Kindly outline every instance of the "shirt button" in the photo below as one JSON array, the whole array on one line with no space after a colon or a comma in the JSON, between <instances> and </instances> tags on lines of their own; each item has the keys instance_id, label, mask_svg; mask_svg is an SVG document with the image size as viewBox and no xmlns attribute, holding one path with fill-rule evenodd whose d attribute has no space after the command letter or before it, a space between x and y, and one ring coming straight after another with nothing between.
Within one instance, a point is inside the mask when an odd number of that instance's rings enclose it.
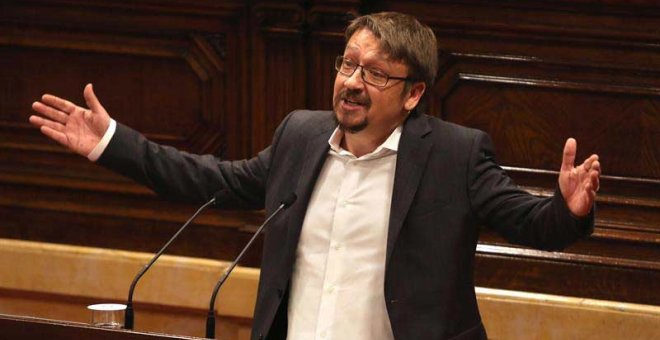
<instances>
[{"instance_id":1,"label":"shirt button","mask_svg":"<svg viewBox=\"0 0 660 340\"><path fill-rule=\"evenodd\" d=\"M335 291L335 286L332 286L328 287L326 291L331 294Z\"/></svg>"},{"instance_id":2,"label":"shirt button","mask_svg":"<svg viewBox=\"0 0 660 340\"><path fill-rule=\"evenodd\" d=\"M326 337L326 333L327 332L323 331L319 334L321 336L319 337L325 338Z\"/></svg>"},{"instance_id":3,"label":"shirt button","mask_svg":"<svg viewBox=\"0 0 660 340\"><path fill-rule=\"evenodd\" d=\"M337 244L334 244L332 247L332 249L337 251L341 249L341 245Z\"/></svg>"}]
</instances>

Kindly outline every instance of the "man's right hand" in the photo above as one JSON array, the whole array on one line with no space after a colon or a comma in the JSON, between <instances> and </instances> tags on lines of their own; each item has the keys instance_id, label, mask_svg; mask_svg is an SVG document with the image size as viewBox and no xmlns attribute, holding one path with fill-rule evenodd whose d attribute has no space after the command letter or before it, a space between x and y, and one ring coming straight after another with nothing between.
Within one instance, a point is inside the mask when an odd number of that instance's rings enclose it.
<instances>
[{"instance_id":1,"label":"man's right hand","mask_svg":"<svg viewBox=\"0 0 660 340\"><path fill-rule=\"evenodd\" d=\"M78 106L67 100L48 94L43 94L41 101L33 102L32 109L44 116L33 115L29 117L29 122L40 128L43 134L81 155L87 157L104 135L110 123L110 117L98 100L93 91L92 84L87 84L84 90L84 97L89 109Z\"/></svg>"}]
</instances>

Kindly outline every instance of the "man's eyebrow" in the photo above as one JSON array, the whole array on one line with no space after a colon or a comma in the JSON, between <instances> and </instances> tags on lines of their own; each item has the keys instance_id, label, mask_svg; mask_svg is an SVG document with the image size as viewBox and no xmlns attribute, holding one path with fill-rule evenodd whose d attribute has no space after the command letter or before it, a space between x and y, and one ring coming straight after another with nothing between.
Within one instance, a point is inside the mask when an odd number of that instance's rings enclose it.
<instances>
[{"instance_id":1,"label":"man's eyebrow","mask_svg":"<svg viewBox=\"0 0 660 340\"><path fill-rule=\"evenodd\" d=\"M382 69L384 68L388 68L388 63L391 61L385 56L376 56L374 57L368 58L367 60L362 62L365 64L365 65Z\"/></svg>"},{"instance_id":2,"label":"man's eyebrow","mask_svg":"<svg viewBox=\"0 0 660 340\"><path fill-rule=\"evenodd\" d=\"M389 57L384 53L380 53L376 56L372 56L366 61L366 65L369 65L373 67L381 68L387 68L387 65L390 61ZM358 47L354 45L347 45L345 48L344 54L348 51L354 52L358 52L360 51L359 47Z\"/></svg>"}]
</instances>

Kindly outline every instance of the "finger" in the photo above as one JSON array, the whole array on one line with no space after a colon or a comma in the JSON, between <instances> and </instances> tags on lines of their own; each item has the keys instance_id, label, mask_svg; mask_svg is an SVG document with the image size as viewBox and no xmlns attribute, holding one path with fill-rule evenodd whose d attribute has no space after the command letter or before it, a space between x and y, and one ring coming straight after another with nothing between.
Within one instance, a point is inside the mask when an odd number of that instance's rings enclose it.
<instances>
[{"instance_id":1,"label":"finger","mask_svg":"<svg viewBox=\"0 0 660 340\"><path fill-rule=\"evenodd\" d=\"M66 113L72 114L78 107L70 101L48 94L42 95L42 101L47 104Z\"/></svg>"},{"instance_id":2,"label":"finger","mask_svg":"<svg viewBox=\"0 0 660 340\"><path fill-rule=\"evenodd\" d=\"M592 186L596 192L599 191L600 184L599 179L599 175L597 172L593 171L590 173L590 177Z\"/></svg>"},{"instance_id":3,"label":"finger","mask_svg":"<svg viewBox=\"0 0 660 340\"><path fill-rule=\"evenodd\" d=\"M39 129L43 134L52 139L65 146L68 146L68 140L65 134L61 132L55 130L47 126L43 126Z\"/></svg>"},{"instance_id":4,"label":"finger","mask_svg":"<svg viewBox=\"0 0 660 340\"><path fill-rule=\"evenodd\" d=\"M600 174L601 170L600 162L597 160L592 163L591 170L595 170L596 171Z\"/></svg>"},{"instance_id":5,"label":"finger","mask_svg":"<svg viewBox=\"0 0 660 340\"><path fill-rule=\"evenodd\" d=\"M64 125L61 124L57 122L47 119L45 119L39 116L38 116L33 115L29 117L29 122L38 127L46 126L52 129L61 132L65 131L64 130Z\"/></svg>"},{"instance_id":6,"label":"finger","mask_svg":"<svg viewBox=\"0 0 660 340\"><path fill-rule=\"evenodd\" d=\"M32 114L29 118L29 122L34 125L38 127L40 127L43 125L45 125L45 119L39 116L33 115Z\"/></svg>"},{"instance_id":7,"label":"finger","mask_svg":"<svg viewBox=\"0 0 660 340\"><path fill-rule=\"evenodd\" d=\"M103 110L104 110L103 107L93 91L93 85L90 83L85 86L84 91L84 97L88 107L94 112L99 112Z\"/></svg>"},{"instance_id":8,"label":"finger","mask_svg":"<svg viewBox=\"0 0 660 340\"><path fill-rule=\"evenodd\" d=\"M587 172L588 172L593 168L594 164L594 163L598 161L598 157L597 155L593 155L586 159L582 165L584 170Z\"/></svg>"},{"instance_id":9,"label":"finger","mask_svg":"<svg viewBox=\"0 0 660 340\"><path fill-rule=\"evenodd\" d=\"M589 202L592 207L595 200L596 196L596 192L595 190L591 190L587 192L588 196L590 200Z\"/></svg>"},{"instance_id":10,"label":"finger","mask_svg":"<svg viewBox=\"0 0 660 340\"><path fill-rule=\"evenodd\" d=\"M575 159L577 146L576 144L576 140L572 138L568 138L566 142L564 147L563 154L561 169L563 171L569 171L574 168L574 163Z\"/></svg>"},{"instance_id":11,"label":"finger","mask_svg":"<svg viewBox=\"0 0 660 340\"><path fill-rule=\"evenodd\" d=\"M40 102L34 102L32 105L33 110L34 110L49 118L54 121L62 123L66 123L68 120L68 115L60 110L55 109Z\"/></svg>"},{"instance_id":12,"label":"finger","mask_svg":"<svg viewBox=\"0 0 660 340\"><path fill-rule=\"evenodd\" d=\"M587 177L582 181L582 185L585 191L598 191L599 187L599 177L595 171L594 172L590 172L588 177Z\"/></svg>"},{"instance_id":13,"label":"finger","mask_svg":"<svg viewBox=\"0 0 660 340\"><path fill-rule=\"evenodd\" d=\"M585 170L589 171L591 168L592 164L596 159L592 156L588 158L583 162L584 168Z\"/></svg>"}]
</instances>

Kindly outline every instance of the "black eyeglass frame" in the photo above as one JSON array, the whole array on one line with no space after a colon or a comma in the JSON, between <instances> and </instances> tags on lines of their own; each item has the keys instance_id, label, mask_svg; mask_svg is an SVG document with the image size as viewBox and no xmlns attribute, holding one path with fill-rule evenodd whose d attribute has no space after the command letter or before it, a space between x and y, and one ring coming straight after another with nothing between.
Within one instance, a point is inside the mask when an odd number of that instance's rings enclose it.
<instances>
[{"instance_id":1,"label":"black eyeglass frame","mask_svg":"<svg viewBox=\"0 0 660 340\"><path fill-rule=\"evenodd\" d=\"M382 87L386 87L390 79L414 82L417 80L409 77L398 77L392 76L379 70L378 73L381 73L386 76L385 83L381 85L379 84L375 84L365 79L365 66L357 63L353 71L349 74L345 73L341 71L341 67L347 59L344 56L340 55L335 58L335 70L339 73L345 76L350 77L353 75L358 68L362 68L361 74L361 78L364 82L373 86ZM367 72L371 72L371 68L366 68Z\"/></svg>"}]
</instances>

